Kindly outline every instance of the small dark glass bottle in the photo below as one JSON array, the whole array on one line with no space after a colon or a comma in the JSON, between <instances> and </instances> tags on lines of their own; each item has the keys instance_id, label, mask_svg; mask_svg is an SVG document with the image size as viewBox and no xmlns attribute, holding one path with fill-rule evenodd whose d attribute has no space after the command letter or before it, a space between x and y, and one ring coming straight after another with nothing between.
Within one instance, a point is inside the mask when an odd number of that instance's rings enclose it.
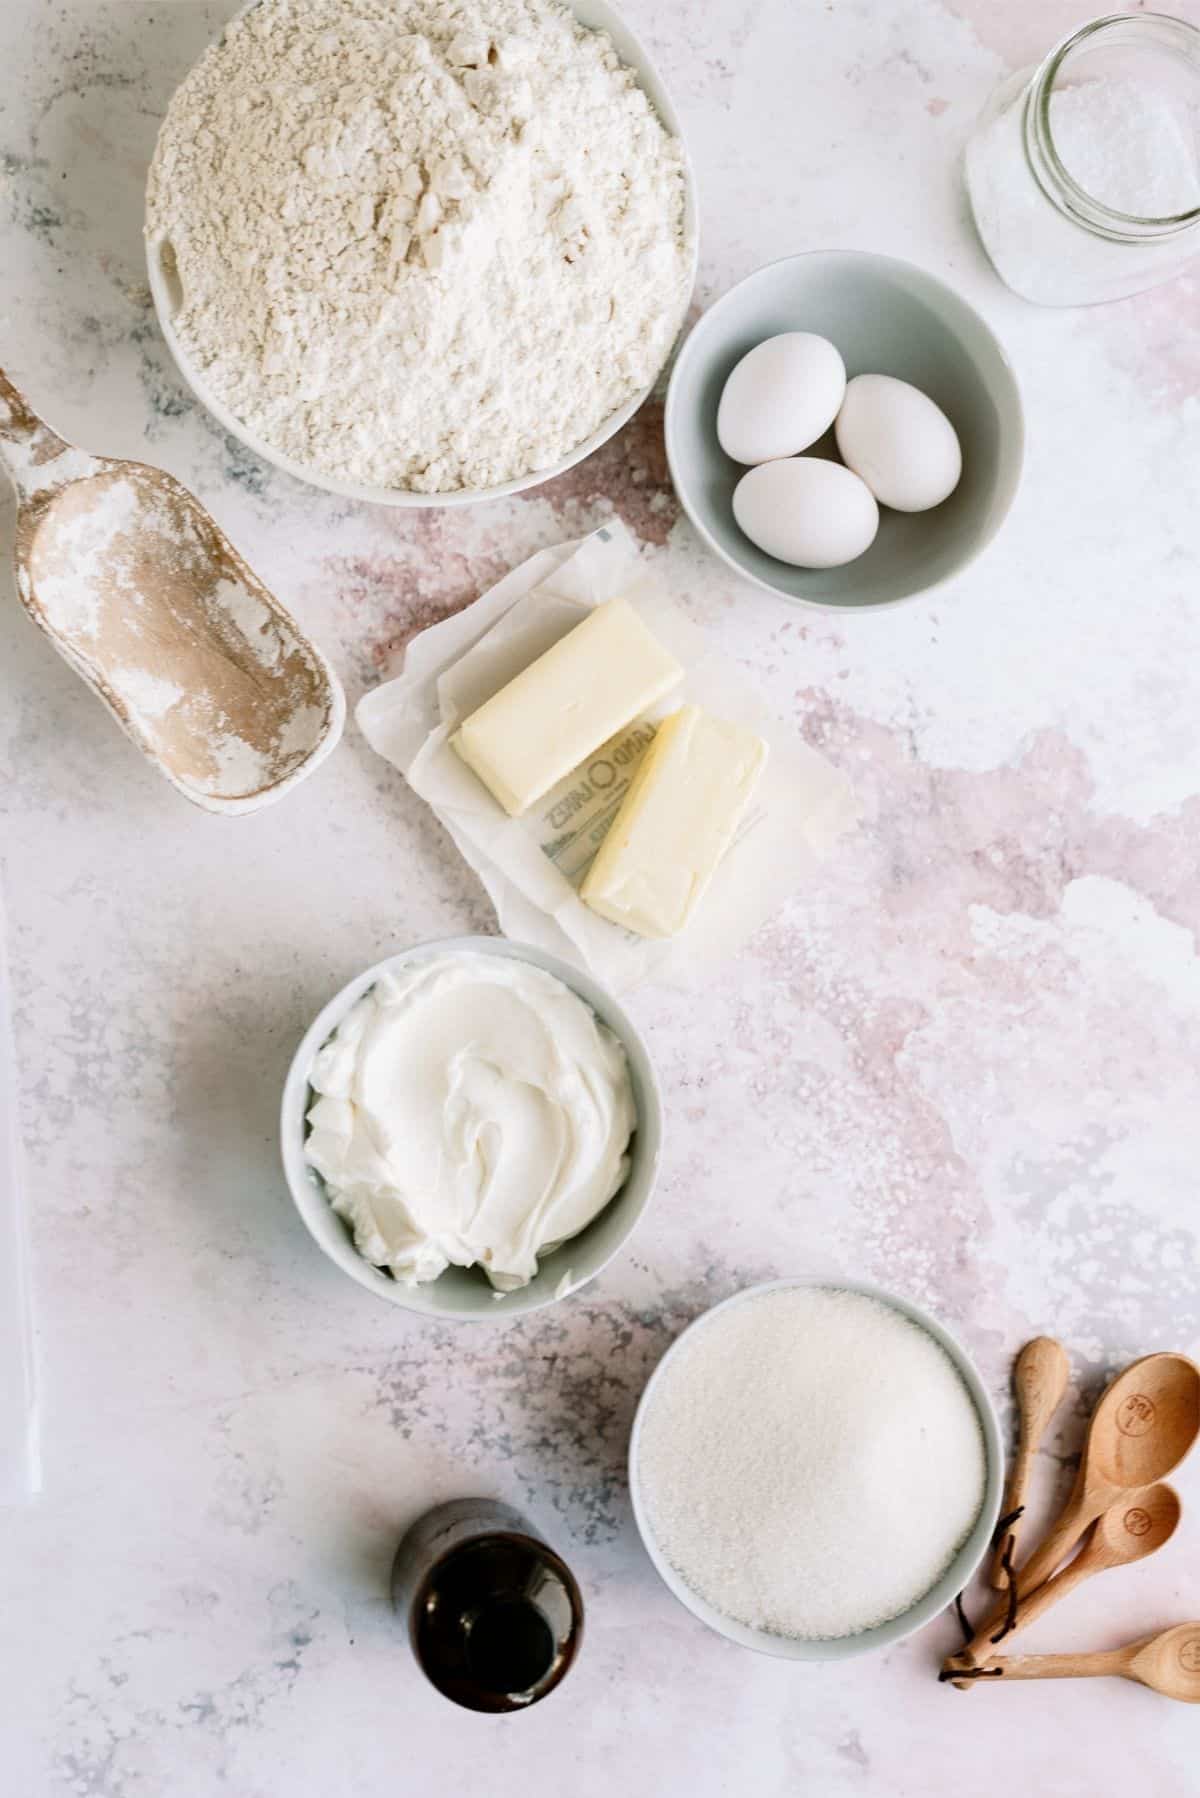
<instances>
[{"instance_id":1,"label":"small dark glass bottle","mask_svg":"<svg viewBox=\"0 0 1200 1798\"><path fill-rule=\"evenodd\" d=\"M425 1675L449 1699L474 1711L503 1712L525 1709L555 1689L573 1662L582 1637L583 1607L578 1587L568 1567L512 1508L490 1499L459 1499L439 1506L420 1517L401 1541L393 1566L392 1591L396 1609L406 1617L413 1651Z\"/></svg>"}]
</instances>

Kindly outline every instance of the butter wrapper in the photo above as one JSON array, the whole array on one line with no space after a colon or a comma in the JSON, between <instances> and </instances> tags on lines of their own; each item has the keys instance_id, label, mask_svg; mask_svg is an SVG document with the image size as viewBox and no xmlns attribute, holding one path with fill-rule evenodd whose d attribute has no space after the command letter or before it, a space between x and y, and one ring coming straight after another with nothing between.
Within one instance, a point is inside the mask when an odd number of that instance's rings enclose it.
<instances>
[{"instance_id":1,"label":"butter wrapper","mask_svg":"<svg viewBox=\"0 0 1200 1798\"><path fill-rule=\"evenodd\" d=\"M753 690L667 594L659 577L643 564L631 534L616 520L587 536L535 554L462 612L421 633L407 647L402 673L362 698L356 719L372 747L402 772L414 790L428 802L485 886L503 932L586 969L618 991L651 980L688 983L720 957L735 952L792 893L817 878L821 859L859 814L848 782L827 760L770 717ZM646 941L597 916L578 898L578 889L662 717L688 701L755 731L769 743L769 759L748 814L687 931L670 941ZM509 818L448 743L462 721L605 600L625 597L685 669L685 680L660 705L614 737L520 818Z\"/></svg>"}]
</instances>

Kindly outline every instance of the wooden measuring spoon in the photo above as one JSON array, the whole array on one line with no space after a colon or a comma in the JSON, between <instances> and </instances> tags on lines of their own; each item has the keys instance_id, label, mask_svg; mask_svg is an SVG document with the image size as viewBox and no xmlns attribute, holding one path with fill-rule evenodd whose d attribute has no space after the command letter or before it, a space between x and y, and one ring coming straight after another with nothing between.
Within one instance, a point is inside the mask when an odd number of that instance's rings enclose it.
<instances>
[{"instance_id":1,"label":"wooden measuring spoon","mask_svg":"<svg viewBox=\"0 0 1200 1798\"><path fill-rule=\"evenodd\" d=\"M1189 1358L1175 1353L1157 1353L1138 1360L1120 1374L1103 1395L1093 1415L1075 1488L1052 1532L1017 1573L1021 1596L1028 1596L1050 1576L1091 1521L1134 1490L1162 1480L1186 1457L1200 1433L1200 1370Z\"/></svg>"},{"instance_id":2,"label":"wooden measuring spoon","mask_svg":"<svg viewBox=\"0 0 1200 1798\"><path fill-rule=\"evenodd\" d=\"M1013 1369L1013 1385L1018 1414L1018 1443L1001 1508L1002 1517L1022 1508L1034 1457L1051 1419L1061 1403L1069 1380L1069 1361L1062 1344L1052 1337L1040 1336L1027 1343L1018 1356ZM991 1585L1006 1591L1009 1575L1003 1564L1006 1555L1013 1560L1020 1526L1019 1518L1011 1524L996 1549L990 1575Z\"/></svg>"},{"instance_id":3,"label":"wooden measuring spoon","mask_svg":"<svg viewBox=\"0 0 1200 1798\"><path fill-rule=\"evenodd\" d=\"M233 549L201 504L169 474L139 463L89 455L51 432L0 370L0 453L17 491L16 572L18 593L31 616L158 769L193 802L211 811L246 812L270 802L314 768L337 743L346 712L343 691L324 658Z\"/></svg>"},{"instance_id":4,"label":"wooden measuring spoon","mask_svg":"<svg viewBox=\"0 0 1200 1798\"><path fill-rule=\"evenodd\" d=\"M1200 1370L1188 1357L1163 1351L1131 1363L1109 1386L1093 1413L1081 1464L1071 1495L1047 1538L1016 1574L1019 1597L1031 1596L1054 1572L1089 1525L1105 1510L1123 1501L1129 1504L1133 1493L1164 1478L1184 1459L1200 1433ZM1007 1613L1007 1606L1001 1604L989 1616L974 1638L989 1640Z\"/></svg>"},{"instance_id":5,"label":"wooden measuring spoon","mask_svg":"<svg viewBox=\"0 0 1200 1798\"><path fill-rule=\"evenodd\" d=\"M995 1657L974 1670L972 1684L987 1687L1018 1679L1118 1676L1135 1681L1167 1697L1186 1703L1200 1703L1200 1622L1187 1622L1113 1650L1078 1654L1067 1653L1014 1657Z\"/></svg>"},{"instance_id":6,"label":"wooden measuring spoon","mask_svg":"<svg viewBox=\"0 0 1200 1798\"><path fill-rule=\"evenodd\" d=\"M1028 1626L1094 1574L1145 1559L1169 1542L1177 1527L1182 1508L1177 1492L1167 1483L1158 1483L1113 1505L1091 1526L1080 1553L1060 1572L1019 1603L1010 1629L1004 1632L1003 1640ZM994 1645L986 1630L977 1633L965 1650L944 1662L946 1672L970 1667ZM952 1682L962 1689L970 1689L973 1679Z\"/></svg>"}]
</instances>

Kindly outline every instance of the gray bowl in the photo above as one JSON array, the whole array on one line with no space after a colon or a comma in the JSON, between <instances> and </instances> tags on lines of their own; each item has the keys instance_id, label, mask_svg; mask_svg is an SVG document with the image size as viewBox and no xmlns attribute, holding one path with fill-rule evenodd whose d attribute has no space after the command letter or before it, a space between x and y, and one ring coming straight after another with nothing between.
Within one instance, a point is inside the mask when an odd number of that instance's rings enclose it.
<instances>
[{"instance_id":1,"label":"gray bowl","mask_svg":"<svg viewBox=\"0 0 1200 1798\"><path fill-rule=\"evenodd\" d=\"M856 609L886 605L924 593L959 574L991 540L1009 510L1020 480L1024 446L1023 414L1016 379L1000 343L974 310L951 288L919 268L892 258L860 252L814 252L789 257L757 270L715 303L696 323L679 355L670 380L665 413L666 446L673 482L688 516L707 545L747 579L784 599L824 607ZM869 372L890 374L918 386L942 408L960 436L963 475L955 492L940 506L924 513L903 514L882 508L878 536L864 556L840 568L813 570L792 567L758 550L733 520L732 492L745 469L723 453L716 435L717 402L730 371L748 350L772 335L799 329L828 337L842 353L849 376Z\"/></svg>"},{"instance_id":2,"label":"gray bowl","mask_svg":"<svg viewBox=\"0 0 1200 1798\"><path fill-rule=\"evenodd\" d=\"M997 1418L989 1396L964 1349L933 1316L910 1301L875 1286L849 1281L795 1277L775 1280L747 1288L702 1314L677 1338L649 1380L637 1408L631 1435L629 1465L631 1499L638 1530L655 1568L673 1595L707 1626L737 1644L775 1657L818 1662L852 1657L891 1645L919 1628L952 1603L974 1575L988 1551L999 1514L1004 1476L1004 1455ZM984 1440L985 1486L981 1509L972 1530L941 1578L912 1607L878 1626L836 1639L797 1639L755 1629L725 1616L689 1587L661 1551L655 1539L640 1489L639 1452L643 1421L662 1373L690 1331L702 1329L720 1312L772 1291L813 1286L860 1294L884 1303L914 1322L942 1347L961 1377L976 1410Z\"/></svg>"},{"instance_id":3,"label":"gray bowl","mask_svg":"<svg viewBox=\"0 0 1200 1798\"><path fill-rule=\"evenodd\" d=\"M424 943L373 965L341 989L319 1013L299 1045L286 1078L281 1109L281 1156L290 1194L310 1234L330 1260L359 1285L392 1305L439 1318L503 1323L566 1298L599 1274L619 1251L636 1226L655 1186L662 1150L662 1102L656 1076L640 1031L611 995L587 975L536 948L495 937L467 937ZM629 1175L615 1196L584 1230L541 1259L537 1276L527 1285L497 1299L482 1269L450 1267L437 1280L406 1288L358 1253L348 1226L332 1207L321 1178L305 1159L306 1117L314 1096L308 1080L315 1055L351 1008L384 973L445 953L477 953L523 961L556 977L583 999L626 1048L638 1121L631 1143Z\"/></svg>"}]
</instances>

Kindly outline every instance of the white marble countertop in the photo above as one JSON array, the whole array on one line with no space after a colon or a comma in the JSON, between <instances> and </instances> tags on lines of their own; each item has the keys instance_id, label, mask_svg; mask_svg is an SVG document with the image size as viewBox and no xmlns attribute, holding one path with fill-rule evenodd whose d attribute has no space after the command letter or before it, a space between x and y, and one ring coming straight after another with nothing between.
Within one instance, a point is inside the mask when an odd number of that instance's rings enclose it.
<instances>
[{"instance_id":1,"label":"white marble countertop","mask_svg":"<svg viewBox=\"0 0 1200 1798\"><path fill-rule=\"evenodd\" d=\"M631 1249L583 1296L507 1328L435 1328L372 1301L318 1255L288 1202L274 1148L278 1090L292 1047L322 1000L366 963L417 939L493 927L485 898L427 812L357 735L279 808L239 821L196 813L151 771L22 613L6 573L0 598L0 844L10 907L44 1415L45 1490L0 1528L3 1789L14 1798L337 1798L373 1794L845 1793L1196 1793L1196 1717L1121 1682L1025 1687L963 1699L933 1682L950 1620L876 1659L815 1669L749 1656L703 1630L659 1585L635 1537L622 1473L628 1424L646 1374L687 1318L744 1283L781 1271L840 1272L888 1284L933 1307L968 1343L999 1398L1016 1347L1040 1329L1068 1342L1079 1383L1037 1475L1043 1504L1068 1480L1086 1405L1105 1373L1140 1351L1194 1343L1200 1323L1195 1201L1200 888L1200 351L1196 280L1090 313L1037 311L1006 294L971 234L956 165L970 123L993 84L1079 18L1069 0L720 5L630 0L686 119L703 197L702 304L761 261L802 247L867 247L917 259L961 288L1005 340L1028 402L1027 477L1006 529L976 570L928 602L855 620L793 611L738 583L699 549L668 488L653 406L601 455L542 491L466 512L392 513L328 501L255 463L194 405L166 357L142 281L140 185L167 94L234 3L12 0L0 13L0 362L59 430L94 448L160 462L188 482L331 655L356 698L416 629L462 605L513 561L620 510L690 612L857 783L868 819L839 860L703 991L635 996L663 1077L672 1128L662 1188ZM590 1610L585 1653L559 1694L519 1722L454 1712L419 1678L387 1601L386 1571L401 1528L428 1503L469 1489L523 1505L578 1571ZM1104 1647L1200 1612L1200 1524L1193 1513L1159 1562L1099 1582L1029 1634L1031 1647ZM1179 1477L1194 1514L1200 1466Z\"/></svg>"}]
</instances>

